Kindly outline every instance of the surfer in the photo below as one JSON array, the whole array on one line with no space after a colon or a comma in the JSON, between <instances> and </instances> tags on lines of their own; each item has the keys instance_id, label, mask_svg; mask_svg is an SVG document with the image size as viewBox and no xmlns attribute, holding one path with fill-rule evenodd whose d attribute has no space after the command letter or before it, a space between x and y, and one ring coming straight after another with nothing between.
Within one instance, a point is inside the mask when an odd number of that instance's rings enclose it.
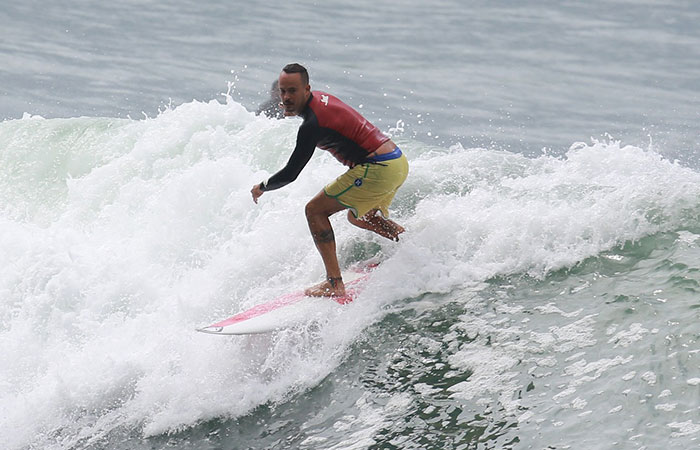
<instances>
[{"instance_id":1,"label":"surfer","mask_svg":"<svg viewBox=\"0 0 700 450\"><path fill-rule=\"evenodd\" d=\"M284 118L284 113L280 103L279 91L278 84L278 80L274 80L271 86L269 93L269 97L264 103L260 104L256 112L256 115L264 114L266 116L270 118L280 119Z\"/></svg>"},{"instance_id":2,"label":"surfer","mask_svg":"<svg viewBox=\"0 0 700 450\"><path fill-rule=\"evenodd\" d=\"M304 291L308 296L344 296L345 290L337 257L334 233L329 218L337 212L348 208L347 219L354 225L374 232L389 239L396 240L405 229L388 218L388 208L397 190L408 176L408 163L398 146L356 111L335 97L324 92L310 90L308 71L301 65L294 63L284 67L279 77L279 93L285 116L300 116L304 119L297 133L296 146L284 168L250 190L255 204L264 192L278 189L294 181L310 159L316 147L329 151L338 161L349 167L347 171L329 184L307 203L305 211L309 228L326 270L326 280Z\"/></svg>"}]
</instances>

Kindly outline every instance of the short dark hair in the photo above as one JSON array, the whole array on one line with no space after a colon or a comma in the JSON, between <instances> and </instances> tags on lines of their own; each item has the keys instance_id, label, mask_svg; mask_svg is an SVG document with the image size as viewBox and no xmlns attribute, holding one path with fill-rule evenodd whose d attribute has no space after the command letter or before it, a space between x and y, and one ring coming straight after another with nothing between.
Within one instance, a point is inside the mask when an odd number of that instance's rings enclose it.
<instances>
[{"instance_id":1,"label":"short dark hair","mask_svg":"<svg viewBox=\"0 0 700 450\"><path fill-rule=\"evenodd\" d=\"M296 73L300 73L304 84L307 85L309 84L309 76L306 68L301 65L297 63L292 63L287 65L282 69L285 73L289 74Z\"/></svg>"}]
</instances>

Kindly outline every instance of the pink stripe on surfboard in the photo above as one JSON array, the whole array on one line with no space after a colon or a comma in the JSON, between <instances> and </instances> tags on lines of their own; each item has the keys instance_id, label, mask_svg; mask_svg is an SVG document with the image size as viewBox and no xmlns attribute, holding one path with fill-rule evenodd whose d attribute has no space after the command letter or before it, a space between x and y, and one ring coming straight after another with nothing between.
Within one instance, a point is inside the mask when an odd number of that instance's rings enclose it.
<instances>
[{"instance_id":1,"label":"pink stripe on surfboard","mask_svg":"<svg viewBox=\"0 0 700 450\"><path fill-rule=\"evenodd\" d=\"M298 293L286 294L276 299L266 303L258 305L252 308L237 314L220 322L210 325L205 328L222 327L227 326L259 316L282 307L296 303L305 298L304 292L296 292ZM331 298L339 304L346 304L351 302L357 293L353 288L355 285L369 277L369 272L358 278L346 284L347 292L345 296Z\"/></svg>"}]
</instances>

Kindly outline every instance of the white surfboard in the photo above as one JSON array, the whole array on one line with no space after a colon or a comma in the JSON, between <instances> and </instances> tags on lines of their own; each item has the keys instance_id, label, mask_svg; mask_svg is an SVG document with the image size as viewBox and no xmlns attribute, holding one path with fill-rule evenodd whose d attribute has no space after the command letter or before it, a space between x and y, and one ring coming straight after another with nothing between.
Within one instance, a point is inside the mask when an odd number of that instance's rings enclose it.
<instances>
[{"instance_id":1,"label":"white surfboard","mask_svg":"<svg viewBox=\"0 0 700 450\"><path fill-rule=\"evenodd\" d=\"M265 333L312 321L317 318L321 319L351 301L360 293L376 264L342 273L347 295L340 297L309 297L304 295L303 291L287 294L239 313L231 317L196 330L205 333L223 335L237 335Z\"/></svg>"}]
</instances>

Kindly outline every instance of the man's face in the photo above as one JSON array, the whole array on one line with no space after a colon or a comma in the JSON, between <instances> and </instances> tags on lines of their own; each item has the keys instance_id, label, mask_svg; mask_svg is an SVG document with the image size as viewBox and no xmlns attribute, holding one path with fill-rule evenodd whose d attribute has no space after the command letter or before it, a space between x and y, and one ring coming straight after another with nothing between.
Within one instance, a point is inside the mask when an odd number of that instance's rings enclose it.
<instances>
[{"instance_id":1,"label":"man's face","mask_svg":"<svg viewBox=\"0 0 700 450\"><path fill-rule=\"evenodd\" d=\"M301 74L297 73L289 73L282 72L279 77L279 88L280 96L283 106L285 116L289 116L298 115L303 109L307 102L310 95L310 85L303 83Z\"/></svg>"}]
</instances>

